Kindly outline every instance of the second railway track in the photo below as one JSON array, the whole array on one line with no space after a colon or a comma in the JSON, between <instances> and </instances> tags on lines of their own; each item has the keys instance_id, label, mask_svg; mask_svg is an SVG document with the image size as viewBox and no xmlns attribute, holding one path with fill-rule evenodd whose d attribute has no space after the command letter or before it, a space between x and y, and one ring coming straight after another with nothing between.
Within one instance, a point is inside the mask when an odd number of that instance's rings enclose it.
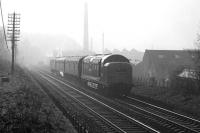
<instances>
[{"instance_id":1,"label":"second railway track","mask_svg":"<svg viewBox=\"0 0 200 133\"><path fill-rule=\"evenodd\" d=\"M200 132L200 121L196 119L180 114L157 106L143 101L135 98L134 97L124 96L124 97L123 101L119 100L119 102L121 101L122 103L127 105L128 106L132 107L136 107L151 113L157 116L162 117L162 118L167 120L171 122L181 126L185 128L186 129L190 130L192 132Z\"/></svg>"}]
</instances>

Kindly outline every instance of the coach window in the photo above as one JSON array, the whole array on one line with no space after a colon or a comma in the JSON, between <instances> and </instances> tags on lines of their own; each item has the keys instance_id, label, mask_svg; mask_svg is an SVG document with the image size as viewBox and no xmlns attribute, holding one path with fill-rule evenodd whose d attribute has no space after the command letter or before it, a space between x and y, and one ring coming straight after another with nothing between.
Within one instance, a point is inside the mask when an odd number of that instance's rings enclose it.
<instances>
[{"instance_id":1,"label":"coach window","mask_svg":"<svg viewBox=\"0 0 200 133\"><path fill-rule=\"evenodd\" d=\"M99 69L98 71L98 63L96 66L97 76L99 76L98 73Z\"/></svg>"},{"instance_id":2,"label":"coach window","mask_svg":"<svg viewBox=\"0 0 200 133\"><path fill-rule=\"evenodd\" d=\"M99 61L98 66L98 76L101 77L101 68L100 70L101 65L101 61Z\"/></svg>"},{"instance_id":3,"label":"coach window","mask_svg":"<svg viewBox=\"0 0 200 133\"><path fill-rule=\"evenodd\" d=\"M83 61L82 68L83 66L82 70L84 74L85 72L85 63Z\"/></svg>"},{"instance_id":4,"label":"coach window","mask_svg":"<svg viewBox=\"0 0 200 133\"><path fill-rule=\"evenodd\" d=\"M89 73L91 72L89 70L91 70L91 65L92 64L88 63L88 69L87 68L88 72Z\"/></svg>"},{"instance_id":5,"label":"coach window","mask_svg":"<svg viewBox=\"0 0 200 133\"><path fill-rule=\"evenodd\" d=\"M88 64L87 62L85 66L86 66L85 70L87 74L88 72Z\"/></svg>"},{"instance_id":6,"label":"coach window","mask_svg":"<svg viewBox=\"0 0 200 133\"><path fill-rule=\"evenodd\" d=\"M84 63L84 72L87 73L87 63Z\"/></svg>"},{"instance_id":7,"label":"coach window","mask_svg":"<svg viewBox=\"0 0 200 133\"><path fill-rule=\"evenodd\" d=\"M85 72L88 73L88 63L86 63L85 66Z\"/></svg>"},{"instance_id":8,"label":"coach window","mask_svg":"<svg viewBox=\"0 0 200 133\"><path fill-rule=\"evenodd\" d=\"M94 75L96 76L97 75L96 70L96 64L94 64Z\"/></svg>"},{"instance_id":9,"label":"coach window","mask_svg":"<svg viewBox=\"0 0 200 133\"><path fill-rule=\"evenodd\" d=\"M91 73L93 73L93 65L92 63L90 67Z\"/></svg>"},{"instance_id":10,"label":"coach window","mask_svg":"<svg viewBox=\"0 0 200 133\"><path fill-rule=\"evenodd\" d=\"M82 63L81 67L82 65L82 72L84 75L84 63Z\"/></svg>"},{"instance_id":11,"label":"coach window","mask_svg":"<svg viewBox=\"0 0 200 133\"><path fill-rule=\"evenodd\" d=\"M95 76L97 76L97 70L96 72L97 68L96 70L96 64L94 64L94 66Z\"/></svg>"},{"instance_id":12,"label":"coach window","mask_svg":"<svg viewBox=\"0 0 200 133\"><path fill-rule=\"evenodd\" d=\"M96 77L96 74L95 63L93 66L93 72Z\"/></svg>"},{"instance_id":13,"label":"coach window","mask_svg":"<svg viewBox=\"0 0 200 133\"><path fill-rule=\"evenodd\" d=\"M87 73L87 70L86 72L87 68L87 63L84 63L84 72Z\"/></svg>"}]
</instances>

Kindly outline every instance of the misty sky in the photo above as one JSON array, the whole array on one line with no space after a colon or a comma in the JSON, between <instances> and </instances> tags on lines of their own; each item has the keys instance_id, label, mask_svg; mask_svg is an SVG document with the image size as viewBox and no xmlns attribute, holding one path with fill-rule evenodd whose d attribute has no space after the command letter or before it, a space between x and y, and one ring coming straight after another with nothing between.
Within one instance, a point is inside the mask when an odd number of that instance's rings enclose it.
<instances>
[{"instance_id":1,"label":"misty sky","mask_svg":"<svg viewBox=\"0 0 200 133\"><path fill-rule=\"evenodd\" d=\"M146 49L181 49L194 48L194 42L196 35L200 28L200 0L87 0L89 15L89 36L93 38L93 47L96 52L101 50L102 33L104 32L105 40L105 48L112 49L121 49L125 48L129 50L133 48L143 51ZM64 34L72 38L82 45L83 39L83 26L84 6L85 0L2 0L3 11L4 15L5 24L7 24L7 14L15 11L21 14L21 32L56 34Z\"/></svg>"}]
</instances>

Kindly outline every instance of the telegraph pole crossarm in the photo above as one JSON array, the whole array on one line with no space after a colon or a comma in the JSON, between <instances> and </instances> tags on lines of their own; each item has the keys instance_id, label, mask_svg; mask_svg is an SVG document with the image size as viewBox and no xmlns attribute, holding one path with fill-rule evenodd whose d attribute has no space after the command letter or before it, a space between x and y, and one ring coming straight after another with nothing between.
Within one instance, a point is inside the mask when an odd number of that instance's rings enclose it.
<instances>
[{"instance_id":1,"label":"telegraph pole crossarm","mask_svg":"<svg viewBox=\"0 0 200 133\"><path fill-rule=\"evenodd\" d=\"M14 72L15 57L16 55L16 42L19 41L20 35L20 14L18 14L14 12L13 14L8 14L8 25L7 29L8 39L7 41L11 41L12 57L11 73L13 74Z\"/></svg>"}]
</instances>

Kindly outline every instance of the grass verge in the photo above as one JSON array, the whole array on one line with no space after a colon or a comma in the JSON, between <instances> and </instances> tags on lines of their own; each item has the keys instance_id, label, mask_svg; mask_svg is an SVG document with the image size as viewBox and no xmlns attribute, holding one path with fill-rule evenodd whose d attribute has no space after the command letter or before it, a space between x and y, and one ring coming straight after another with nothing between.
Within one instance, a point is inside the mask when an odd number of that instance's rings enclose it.
<instances>
[{"instance_id":1,"label":"grass verge","mask_svg":"<svg viewBox=\"0 0 200 133\"><path fill-rule=\"evenodd\" d=\"M35 132L39 133L48 132L53 133L57 132L61 133L64 132L68 132L72 133L76 131L71 124L56 107L48 97L48 96L43 93L32 81L30 77L26 75L26 74L21 68L17 67L13 76L9 76L11 81L0 86L0 132L26 133ZM0 71L4 72L6 67L2 67Z\"/></svg>"},{"instance_id":2,"label":"grass verge","mask_svg":"<svg viewBox=\"0 0 200 133\"><path fill-rule=\"evenodd\" d=\"M141 99L142 97L148 101L150 101L163 106L164 107L165 107L178 112L181 113L188 115L192 117L200 120L200 97L197 95L186 95L183 93L175 91L177 90L163 88L155 87L145 87L139 86L141 87L133 87L131 91L132 94L140 97Z\"/></svg>"}]
</instances>

